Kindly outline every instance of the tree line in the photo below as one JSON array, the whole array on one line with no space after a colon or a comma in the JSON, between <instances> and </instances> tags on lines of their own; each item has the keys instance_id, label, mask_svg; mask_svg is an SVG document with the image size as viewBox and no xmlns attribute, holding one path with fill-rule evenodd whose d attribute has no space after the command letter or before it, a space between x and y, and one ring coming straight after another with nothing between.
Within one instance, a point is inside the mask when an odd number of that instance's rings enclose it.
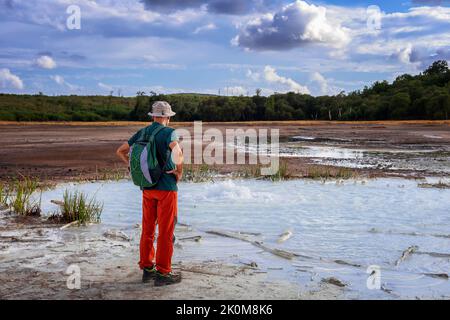
<instances>
[{"instance_id":1,"label":"tree line","mask_svg":"<svg viewBox=\"0 0 450 320\"><path fill-rule=\"evenodd\" d=\"M450 111L450 71L446 61L440 60L435 62L420 74L415 76L404 74L398 77L391 83L387 81L378 81L368 87L346 94L342 91L339 95L314 97L310 95L290 92L283 94L277 93L267 97L261 95L259 90L252 96L227 96L192 94L163 94L138 92L136 97L96 96L60 96L0 94L0 120L21 121L147 121L149 110L154 101L167 100L177 113L173 121L250 121L273 120L415 120L423 119L436 120L448 120Z\"/></svg>"}]
</instances>

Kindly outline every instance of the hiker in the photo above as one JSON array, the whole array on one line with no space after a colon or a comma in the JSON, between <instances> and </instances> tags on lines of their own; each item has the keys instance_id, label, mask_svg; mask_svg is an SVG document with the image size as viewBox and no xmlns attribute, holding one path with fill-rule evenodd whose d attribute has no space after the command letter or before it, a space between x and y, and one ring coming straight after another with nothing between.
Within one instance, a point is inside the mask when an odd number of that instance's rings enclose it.
<instances>
[{"instance_id":1,"label":"hiker","mask_svg":"<svg viewBox=\"0 0 450 320\"><path fill-rule=\"evenodd\" d=\"M178 142L178 138L174 129L168 127L171 117L175 115L169 103L160 100L152 105L152 111L147 114L153 118L152 124L140 130L135 134L117 150L117 155L130 166L130 152L135 144L139 144L142 139L147 140L154 136L157 162L162 169L155 185L151 187L141 187L143 193L142 214L142 231L140 243L140 258L139 265L143 272L142 282L154 280L155 286L169 285L181 282L181 275L172 273L171 262L173 251L174 230L177 217L177 184L181 179L183 171L183 154ZM156 256L153 243L154 239L156 224L158 224L158 233ZM133 177L133 166L131 172Z\"/></svg>"}]
</instances>

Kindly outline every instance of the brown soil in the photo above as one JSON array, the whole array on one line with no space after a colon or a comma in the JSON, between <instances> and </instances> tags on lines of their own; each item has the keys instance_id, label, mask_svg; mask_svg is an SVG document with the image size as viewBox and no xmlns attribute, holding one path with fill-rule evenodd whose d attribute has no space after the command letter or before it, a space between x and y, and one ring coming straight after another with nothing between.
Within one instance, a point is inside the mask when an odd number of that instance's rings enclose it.
<instances>
[{"instance_id":1,"label":"brown soil","mask_svg":"<svg viewBox=\"0 0 450 320\"><path fill-rule=\"evenodd\" d=\"M334 285L320 282L314 287L303 288L299 285L280 281L269 281L261 270L246 269L241 265L230 265L223 261L179 261L175 250L174 270L183 274L183 282L175 287L155 288L151 285L143 285L140 280L140 272L136 264L138 253L138 229L130 242L109 239L94 230L84 234L82 250L77 234L36 218L20 219L16 216L0 212L0 299L233 299L338 299L343 297L343 290ZM109 177L125 172L125 167L116 157L115 150L145 123L0 123L0 180L7 180L21 175L34 176L46 181L63 181ZM279 128L282 142L293 136L313 136L320 139L316 143L328 144L331 139L340 139L339 145L357 148L421 149L427 147L450 148L450 122L344 122L301 122L223 123L204 124L204 130L213 127L223 130L227 128ZM81 290L69 290L66 284L68 276L65 272L68 265L77 264L82 270ZM290 174L303 176L312 166L307 158L286 158ZM383 170L354 170L364 174L378 176L386 174ZM217 167L222 173L239 170L238 165ZM173 127L192 129L192 124L174 124ZM179 237L188 237L196 234L187 232Z\"/></svg>"},{"instance_id":2,"label":"brown soil","mask_svg":"<svg viewBox=\"0 0 450 320\"><path fill-rule=\"evenodd\" d=\"M111 123L16 123L0 122L0 179L5 180L22 175L38 177L42 180L62 181L92 179L118 176L126 172L125 166L116 158L115 150L146 123L115 122ZM327 143L329 139L340 140L341 145L356 148L399 148L450 147L450 121L360 122L291 121L287 122L216 123L203 123L203 130L213 127L223 131L228 128L278 128L280 132L280 141L285 141L294 135L313 136L319 139L316 143ZM287 159L289 174L303 177L311 165L308 158ZM376 176L384 175L383 170L354 170L360 173ZM193 123L174 123L172 127L193 130ZM218 166L219 171L226 172L240 170L235 166Z\"/></svg>"}]
</instances>

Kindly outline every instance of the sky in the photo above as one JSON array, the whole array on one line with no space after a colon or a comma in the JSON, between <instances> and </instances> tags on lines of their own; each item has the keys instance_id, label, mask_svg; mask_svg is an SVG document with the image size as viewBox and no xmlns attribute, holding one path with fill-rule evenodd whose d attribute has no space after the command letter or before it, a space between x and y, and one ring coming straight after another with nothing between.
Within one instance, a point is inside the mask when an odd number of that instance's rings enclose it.
<instances>
[{"instance_id":1,"label":"sky","mask_svg":"<svg viewBox=\"0 0 450 320\"><path fill-rule=\"evenodd\" d=\"M318 96L352 92L381 79L391 81L403 73L418 74L435 60L450 60L450 0L352 1L326 0L317 1L271 0L14 0L0 0L0 92L57 95L65 94L134 96L138 92L174 93L185 92L230 95L253 95L258 88L265 95L292 91Z\"/></svg>"}]
</instances>

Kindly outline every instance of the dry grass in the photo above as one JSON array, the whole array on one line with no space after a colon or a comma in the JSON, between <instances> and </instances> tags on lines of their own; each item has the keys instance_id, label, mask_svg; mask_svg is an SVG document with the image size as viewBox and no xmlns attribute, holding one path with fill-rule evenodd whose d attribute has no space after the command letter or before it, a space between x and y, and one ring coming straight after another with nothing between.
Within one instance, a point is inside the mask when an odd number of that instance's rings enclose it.
<instances>
[{"instance_id":1,"label":"dry grass","mask_svg":"<svg viewBox=\"0 0 450 320\"><path fill-rule=\"evenodd\" d=\"M446 189L450 189L450 184L448 183L442 182L444 181L440 181L436 183L422 183L418 184L418 187L423 188L429 188Z\"/></svg>"},{"instance_id":2,"label":"dry grass","mask_svg":"<svg viewBox=\"0 0 450 320\"><path fill-rule=\"evenodd\" d=\"M99 170L96 166L96 171L95 175L94 180L103 181L118 181L120 180L129 178L129 174L127 170L124 168L120 168L116 166L114 167L116 168L104 168Z\"/></svg>"},{"instance_id":3,"label":"dry grass","mask_svg":"<svg viewBox=\"0 0 450 320\"><path fill-rule=\"evenodd\" d=\"M302 177L319 180L338 179L345 179L343 180L355 178L359 177L357 171L348 168L340 167L315 166L314 166L309 166L306 170L305 174Z\"/></svg>"},{"instance_id":4,"label":"dry grass","mask_svg":"<svg viewBox=\"0 0 450 320\"><path fill-rule=\"evenodd\" d=\"M288 169L287 162L283 161L280 161L278 170L276 174L265 177L273 181L282 181L291 178L291 176L288 171Z\"/></svg>"},{"instance_id":5,"label":"dry grass","mask_svg":"<svg viewBox=\"0 0 450 320\"><path fill-rule=\"evenodd\" d=\"M275 175L269 176L261 176L261 165L247 165L233 175L234 177L247 179L251 178L262 179L266 179L274 181L279 181L302 178L320 180L324 181L327 180L344 180L357 178L361 177L361 173L358 171L353 169L342 167L335 167L315 165L309 165L302 169L301 172L295 171L291 168L289 168L288 162L284 160L280 160L279 170Z\"/></svg>"},{"instance_id":6,"label":"dry grass","mask_svg":"<svg viewBox=\"0 0 450 320\"><path fill-rule=\"evenodd\" d=\"M264 167L261 165L247 165L232 175L235 177L238 178L250 179L248 178L265 179L275 181L287 180L294 177L290 173L287 162L280 159L278 171L273 175L261 175L261 169Z\"/></svg>"},{"instance_id":7,"label":"dry grass","mask_svg":"<svg viewBox=\"0 0 450 320\"><path fill-rule=\"evenodd\" d=\"M8 208L9 207L10 189L11 189L10 186L2 182L0 182L0 209Z\"/></svg>"},{"instance_id":8,"label":"dry grass","mask_svg":"<svg viewBox=\"0 0 450 320\"><path fill-rule=\"evenodd\" d=\"M205 164L201 165L185 165L183 169L183 176L182 180L186 182L200 183L203 182L209 182L213 181L215 176L218 174L217 170L216 170Z\"/></svg>"}]
</instances>

